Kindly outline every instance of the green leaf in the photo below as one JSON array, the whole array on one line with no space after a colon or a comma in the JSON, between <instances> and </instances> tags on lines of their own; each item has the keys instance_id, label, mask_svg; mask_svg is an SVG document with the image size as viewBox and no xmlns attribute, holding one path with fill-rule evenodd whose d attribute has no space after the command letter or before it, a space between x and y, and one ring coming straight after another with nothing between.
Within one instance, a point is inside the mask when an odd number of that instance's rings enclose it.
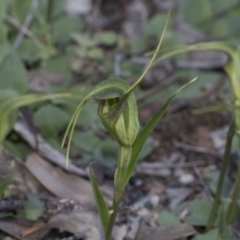
<instances>
[{"instance_id":1,"label":"green leaf","mask_svg":"<svg viewBox=\"0 0 240 240\"><path fill-rule=\"evenodd\" d=\"M173 226L177 225L181 223L179 219L172 213L168 211L162 211L159 216L159 225L162 226Z\"/></svg>"},{"instance_id":2,"label":"green leaf","mask_svg":"<svg viewBox=\"0 0 240 240\"><path fill-rule=\"evenodd\" d=\"M228 9L229 8L230 8L236 4L237 4L238 1L236 0L227 0L229 1L223 0L217 0L215 1L209 1L210 4L212 8L216 12ZM225 15L228 16L228 15L229 14Z\"/></svg>"},{"instance_id":3,"label":"green leaf","mask_svg":"<svg viewBox=\"0 0 240 240\"><path fill-rule=\"evenodd\" d=\"M57 0L59 1L54 1L54 5L52 15L52 19L57 18L57 17L62 15L63 14L65 10L66 4L67 1L65 0ZM43 14L47 13L46 12L46 5L45 8L43 10ZM48 4L48 0L44 0L46 1L46 4Z\"/></svg>"},{"instance_id":4,"label":"green leaf","mask_svg":"<svg viewBox=\"0 0 240 240\"><path fill-rule=\"evenodd\" d=\"M90 163L89 168L89 175L92 187L93 193L94 193L95 201L96 201L99 213L102 225L105 232L106 233L109 220L110 215L105 201L101 192L95 179L94 174Z\"/></svg>"},{"instance_id":5,"label":"green leaf","mask_svg":"<svg viewBox=\"0 0 240 240\"><path fill-rule=\"evenodd\" d=\"M59 55L55 57L48 60L45 65L44 68L46 71L54 73L59 74L65 78L67 80L69 80L71 77L71 71L70 67L71 57L66 55Z\"/></svg>"},{"instance_id":6,"label":"green leaf","mask_svg":"<svg viewBox=\"0 0 240 240\"><path fill-rule=\"evenodd\" d=\"M40 107L34 114L34 118L44 138L48 139L49 138L58 138L58 133L63 130L67 125L70 118L70 115L59 107L55 106L51 104L47 104Z\"/></svg>"},{"instance_id":7,"label":"green leaf","mask_svg":"<svg viewBox=\"0 0 240 240\"><path fill-rule=\"evenodd\" d=\"M21 61L16 53L12 52L3 60L3 61L0 67L0 89L13 89L20 94L25 94L28 88L28 82L25 69Z\"/></svg>"},{"instance_id":8,"label":"green leaf","mask_svg":"<svg viewBox=\"0 0 240 240\"><path fill-rule=\"evenodd\" d=\"M3 20L4 18L4 16L5 15L9 2L8 0L1 0L0 3L0 25Z\"/></svg>"},{"instance_id":9,"label":"green leaf","mask_svg":"<svg viewBox=\"0 0 240 240\"><path fill-rule=\"evenodd\" d=\"M136 164L141 150L147 138L153 130L158 122L161 118L165 112L167 108L171 102L174 98L176 94L174 94L161 108L154 116L145 126L140 132L137 136L132 148L132 153L130 162L129 166L127 170L126 180L126 184L128 182L131 176Z\"/></svg>"},{"instance_id":10,"label":"green leaf","mask_svg":"<svg viewBox=\"0 0 240 240\"><path fill-rule=\"evenodd\" d=\"M82 109L82 113L80 118L78 119L77 124L85 125L86 126L91 124L91 123L98 124L99 124L100 120L98 116L97 110L98 112L98 106L97 102L93 101L88 101L90 102L86 102ZM90 124L89 119L91 119L91 122ZM74 106L74 110L76 107L77 106Z\"/></svg>"},{"instance_id":11,"label":"green leaf","mask_svg":"<svg viewBox=\"0 0 240 240\"><path fill-rule=\"evenodd\" d=\"M25 203L24 206L24 210L22 212L20 211L19 217L21 217L27 220L35 221L36 220L43 215L44 203L38 199L34 197L30 197Z\"/></svg>"},{"instance_id":12,"label":"green leaf","mask_svg":"<svg viewBox=\"0 0 240 240\"><path fill-rule=\"evenodd\" d=\"M14 17L16 19L21 23L24 21L27 15L31 9L32 4L32 0L28 0L20 1L22 2L15 0L11 0L13 1L7 1L10 2L9 11L10 9L10 15Z\"/></svg>"},{"instance_id":13,"label":"green leaf","mask_svg":"<svg viewBox=\"0 0 240 240\"><path fill-rule=\"evenodd\" d=\"M103 44L109 46L115 45L117 42L118 38L116 33L112 31L106 31L102 32L96 33L94 35L94 38L98 43Z\"/></svg>"},{"instance_id":14,"label":"green leaf","mask_svg":"<svg viewBox=\"0 0 240 240\"><path fill-rule=\"evenodd\" d=\"M12 127L17 117L16 113L14 111L10 112L9 111L9 106L6 105L6 102L10 100L17 99L18 94L14 90L11 89L7 90L0 90L0 147L4 139Z\"/></svg>"},{"instance_id":15,"label":"green leaf","mask_svg":"<svg viewBox=\"0 0 240 240\"><path fill-rule=\"evenodd\" d=\"M3 24L0 23L0 44L2 44L6 42L8 28Z\"/></svg>"},{"instance_id":16,"label":"green leaf","mask_svg":"<svg viewBox=\"0 0 240 240\"><path fill-rule=\"evenodd\" d=\"M9 175L0 185L0 196L2 196L4 192L7 188L11 182L13 176L14 168L14 162L12 162L10 167L10 171Z\"/></svg>"},{"instance_id":17,"label":"green leaf","mask_svg":"<svg viewBox=\"0 0 240 240\"><path fill-rule=\"evenodd\" d=\"M88 130L90 131L76 131L74 132L72 140L75 146L81 150L90 154L94 154L95 151L100 142L100 140L92 130Z\"/></svg>"},{"instance_id":18,"label":"green leaf","mask_svg":"<svg viewBox=\"0 0 240 240\"><path fill-rule=\"evenodd\" d=\"M134 170L140 152L147 138L153 130L165 112L167 108L178 92L180 91L189 84L196 80L197 79L194 79L179 89L176 93L172 95L160 109L153 117L144 127L137 136L132 148L132 153L130 163L127 170L125 182L127 183L129 180Z\"/></svg>"},{"instance_id":19,"label":"green leaf","mask_svg":"<svg viewBox=\"0 0 240 240\"><path fill-rule=\"evenodd\" d=\"M166 17L167 19L167 14L156 14L148 21L144 27L144 32L146 36L150 37L154 37L158 38L160 34L163 30L165 25Z\"/></svg>"},{"instance_id":20,"label":"green leaf","mask_svg":"<svg viewBox=\"0 0 240 240\"><path fill-rule=\"evenodd\" d=\"M17 97L18 95L16 91L12 89L7 89L9 90L0 90L0 104L4 101L9 100L7 99L11 99Z\"/></svg>"},{"instance_id":21,"label":"green leaf","mask_svg":"<svg viewBox=\"0 0 240 240\"><path fill-rule=\"evenodd\" d=\"M208 171L210 172L206 172L203 174L204 180L205 178L211 190L215 195L216 192L217 184L219 176L219 171ZM228 176L225 176L224 181L222 192L222 197L229 197L233 183Z\"/></svg>"},{"instance_id":22,"label":"green leaf","mask_svg":"<svg viewBox=\"0 0 240 240\"><path fill-rule=\"evenodd\" d=\"M61 98L71 98L72 96L71 94L67 94L61 93L63 94L54 94L50 95L40 94L28 94L21 96L13 96L12 98L8 98L0 103L0 143L1 145L3 141L11 127L11 117L13 112L20 107L23 106L43 101L52 99Z\"/></svg>"},{"instance_id":23,"label":"green leaf","mask_svg":"<svg viewBox=\"0 0 240 240\"><path fill-rule=\"evenodd\" d=\"M72 35L73 40L77 42L81 47L87 48L96 47L98 43L99 42L95 39L91 39L88 35L84 34L80 34L74 33Z\"/></svg>"},{"instance_id":24,"label":"green leaf","mask_svg":"<svg viewBox=\"0 0 240 240\"><path fill-rule=\"evenodd\" d=\"M212 11L211 7L210 2L209 0L183 0L181 1L180 2L180 13L182 18L188 23L189 23L194 26L198 26L198 24L202 23L202 22L210 19L212 15Z\"/></svg>"},{"instance_id":25,"label":"green leaf","mask_svg":"<svg viewBox=\"0 0 240 240\"><path fill-rule=\"evenodd\" d=\"M131 48L131 52L134 54L137 54L142 53L147 50L149 45L148 40L149 39L142 37L144 38L133 38L129 40Z\"/></svg>"},{"instance_id":26,"label":"green leaf","mask_svg":"<svg viewBox=\"0 0 240 240\"><path fill-rule=\"evenodd\" d=\"M39 59L40 57L40 48L36 45L32 39L28 38L24 38L19 48L19 54L22 59L26 61L33 62Z\"/></svg>"},{"instance_id":27,"label":"green leaf","mask_svg":"<svg viewBox=\"0 0 240 240\"><path fill-rule=\"evenodd\" d=\"M207 222L210 211L211 211L212 203L206 200L196 200L192 201L189 201L176 208L176 212L178 212L182 209L186 207L189 207L190 209L190 213L184 220L185 223L189 223L195 226L205 226Z\"/></svg>"},{"instance_id":28,"label":"green leaf","mask_svg":"<svg viewBox=\"0 0 240 240\"><path fill-rule=\"evenodd\" d=\"M111 168L116 166L116 160L118 157L118 151L119 147L116 141L114 141L111 139L105 139L99 143L97 148L94 153L94 159L98 159L100 161L105 165L106 165Z\"/></svg>"},{"instance_id":29,"label":"green leaf","mask_svg":"<svg viewBox=\"0 0 240 240\"><path fill-rule=\"evenodd\" d=\"M14 142L9 140L4 141L3 143L3 147L14 156L18 157L20 159L26 159L27 156L32 153L32 149L30 148L28 144L23 141L19 139L18 142Z\"/></svg>"},{"instance_id":30,"label":"green leaf","mask_svg":"<svg viewBox=\"0 0 240 240\"><path fill-rule=\"evenodd\" d=\"M82 19L78 17L70 16L65 16L63 17L62 17L53 22L52 27L52 34L53 42L55 43L59 43L63 44L68 42L70 40L73 33L76 32L82 31L84 27L84 23Z\"/></svg>"},{"instance_id":31,"label":"green leaf","mask_svg":"<svg viewBox=\"0 0 240 240\"><path fill-rule=\"evenodd\" d=\"M11 49L9 45L10 44L5 43L1 43L3 44L0 44L0 65L1 65L3 61L9 54L11 50Z\"/></svg>"},{"instance_id":32,"label":"green leaf","mask_svg":"<svg viewBox=\"0 0 240 240\"><path fill-rule=\"evenodd\" d=\"M87 57L94 60L99 60L103 59L104 55L104 53L102 49L100 48L91 48L93 49L89 49L87 52Z\"/></svg>"}]
</instances>

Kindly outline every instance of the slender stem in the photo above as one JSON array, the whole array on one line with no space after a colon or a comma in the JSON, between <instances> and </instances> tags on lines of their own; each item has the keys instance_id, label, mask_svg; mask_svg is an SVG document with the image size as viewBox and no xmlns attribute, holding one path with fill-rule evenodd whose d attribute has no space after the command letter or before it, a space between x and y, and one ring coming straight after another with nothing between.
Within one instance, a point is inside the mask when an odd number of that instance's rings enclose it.
<instances>
[{"instance_id":1,"label":"slender stem","mask_svg":"<svg viewBox=\"0 0 240 240\"><path fill-rule=\"evenodd\" d=\"M112 240L112 232L117 215L119 207L119 205L121 201L125 187L125 176L129 163L131 155L132 149L131 147L121 145L119 149L117 164L117 168L115 172L114 179L114 197L113 201L112 212L111 212L107 228L105 239L108 240Z\"/></svg>"},{"instance_id":2,"label":"slender stem","mask_svg":"<svg viewBox=\"0 0 240 240\"><path fill-rule=\"evenodd\" d=\"M115 201L115 198L114 200L112 208L112 211L110 216L107 230L105 238L107 240L112 240L112 232L114 225L117 215L121 199L120 197L119 201Z\"/></svg>"},{"instance_id":3,"label":"slender stem","mask_svg":"<svg viewBox=\"0 0 240 240\"><path fill-rule=\"evenodd\" d=\"M47 10L46 15L46 21L49 25L51 22L52 14L53 10L54 0L48 0Z\"/></svg>"},{"instance_id":4,"label":"slender stem","mask_svg":"<svg viewBox=\"0 0 240 240\"><path fill-rule=\"evenodd\" d=\"M235 209L239 194L240 190L240 153L239 151L238 161L238 165L237 178L235 184L234 190L232 195L231 202L228 208L226 219L228 226L231 223L232 217ZM240 135L238 135L239 137L239 144L240 142Z\"/></svg>"},{"instance_id":5,"label":"slender stem","mask_svg":"<svg viewBox=\"0 0 240 240\"><path fill-rule=\"evenodd\" d=\"M227 135L227 141L224 154L223 161L220 172L219 178L218 180L216 193L212 208L209 216L206 228L208 230L211 228L214 222L216 216L217 210L219 206L221 198L221 194L223 186L224 181L224 177L226 173L228 164L229 163L229 159L231 148L233 137L235 133L235 127L234 120L230 125Z\"/></svg>"}]
</instances>

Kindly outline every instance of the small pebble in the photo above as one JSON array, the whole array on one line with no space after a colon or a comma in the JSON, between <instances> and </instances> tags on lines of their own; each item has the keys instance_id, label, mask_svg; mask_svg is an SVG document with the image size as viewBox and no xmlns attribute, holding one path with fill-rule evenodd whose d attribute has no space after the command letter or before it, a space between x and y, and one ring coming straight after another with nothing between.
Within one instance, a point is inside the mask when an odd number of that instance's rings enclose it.
<instances>
[{"instance_id":1,"label":"small pebble","mask_svg":"<svg viewBox=\"0 0 240 240\"><path fill-rule=\"evenodd\" d=\"M193 175L189 173L185 173L185 174L179 176L179 182L183 184L189 184L193 182L194 180L194 176Z\"/></svg>"},{"instance_id":2,"label":"small pebble","mask_svg":"<svg viewBox=\"0 0 240 240\"><path fill-rule=\"evenodd\" d=\"M159 204L159 200L160 200L159 196L155 195L153 195L151 196L149 201L151 205L155 208L157 208Z\"/></svg>"}]
</instances>

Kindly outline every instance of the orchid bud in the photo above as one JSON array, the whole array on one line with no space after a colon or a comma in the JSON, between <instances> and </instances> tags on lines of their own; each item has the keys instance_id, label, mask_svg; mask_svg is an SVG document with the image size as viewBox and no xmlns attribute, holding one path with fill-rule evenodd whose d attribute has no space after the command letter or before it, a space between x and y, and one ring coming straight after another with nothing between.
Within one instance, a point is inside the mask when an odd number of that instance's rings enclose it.
<instances>
[{"instance_id":1,"label":"orchid bud","mask_svg":"<svg viewBox=\"0 0 240 240\"><path fill-rule=\"evenodd\" d=\"M134 97L133 93L132 93L124 99L119 97L106 100L101 100L99 104L98 113L101 120L103 124L108 131L117 142L122 146L132 146L137 136L139 130L138 115L136 101Z\"/></svg>"}]
</instances>

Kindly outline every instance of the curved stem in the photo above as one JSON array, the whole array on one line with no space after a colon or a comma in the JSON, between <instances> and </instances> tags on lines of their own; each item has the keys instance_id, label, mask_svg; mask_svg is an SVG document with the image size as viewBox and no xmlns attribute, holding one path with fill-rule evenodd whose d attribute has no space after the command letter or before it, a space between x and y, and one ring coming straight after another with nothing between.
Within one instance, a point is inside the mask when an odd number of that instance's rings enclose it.
<instances>
[{"instance_id":1,"label":"curved stem","mask_svg":"<svg viewBox=\"0 0 240 240\"><path fill-rule=\"evenodd\" d=\"M149 70L152 66L160 50L161 45L163 40L163 38L166 32L168 23L170 17L173 1L174 0L171 0L170 3L170 5L166 21L159 41L156 49L150 61L145 70L135 83L131 86L125 94L125 95L129 95L142 81L148 72Z\"/></svg>"},{"instance_id":2,"label":"curved stem","mask_svg":"<svg viewBox=\"0 0 240 240\"><path fill-rule=\"evenodd\" d=\"M238 165L237 178L235 184L234 190L232 195L231 202L228 208L226 219L228 226L231 223L232 217L235 209L239 194L240 190L240 155L239 153L238 160ZM238 135L239 137L239 143L240 141L240 135Z\"/></svg>"},{"instance_id":3,"label":"curved stem","mask_svg":"<svg viewBox=\"0 0 240 240\"><path fill-rule=\"evenodd\" d=\"M224 181L224 177L226 173L228 164L229 162L230 151L231 151L232 140L235 133L235 126L234 121L233 121L230 126L227 135L227 142L225 148L224 156L217 185L217 188L215 198L213 204L208 220L206 228L208 231L212 226L216 217L217 210L220 203L221 198L221 194L223 186Z\"/></svg>"}]
</instances>

